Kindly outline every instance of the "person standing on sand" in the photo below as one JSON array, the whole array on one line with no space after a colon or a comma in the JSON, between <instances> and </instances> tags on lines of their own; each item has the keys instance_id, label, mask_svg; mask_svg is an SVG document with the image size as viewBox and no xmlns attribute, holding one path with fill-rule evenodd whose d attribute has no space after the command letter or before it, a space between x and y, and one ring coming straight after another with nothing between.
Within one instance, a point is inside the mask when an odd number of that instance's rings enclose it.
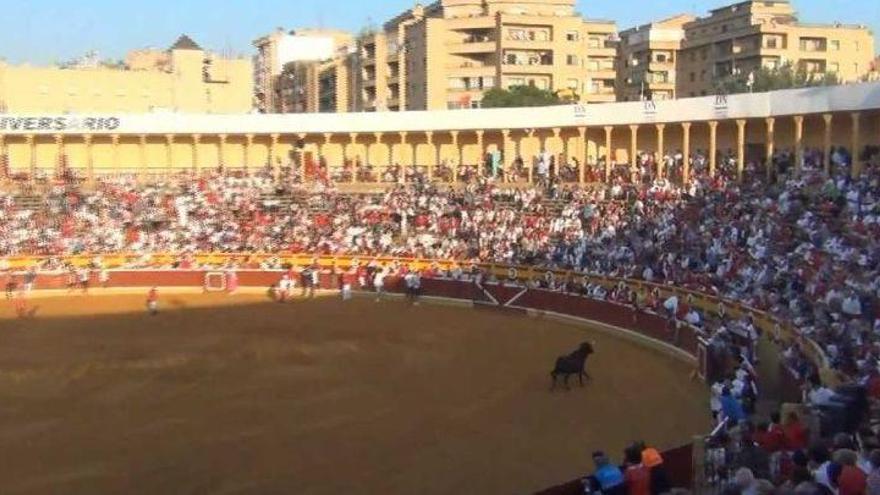
<instances>
[{"instance_id":1,"label":"person standing on sand","mask_svg":"<svg viewBox=\"0 0 880 495\"><path fill-rule=\"evenodd\" d=\"M149 291L147 297L147 310L151 316L156 316L158 313L158 306L159 296L157 287L153 286Z\"/></svg>"},{"instance_id":2,"label":"person standing on sand","mask_svg":"<svg viewBox=\"0 0 880 495\"><path fill-rule=\"evenodd\" d=\"M17 317L20 319L25 319L28 315L28 307L27 302L26 293L22 288L17 291L13 303Z\"/></svg>"},{"instance_id":3,"label":"person standing on sand","mask_svg":"<svg viewBox=\"0 0 880 495\"><path fill-rule=\"evenodd\" d=\"M379 267L375 273L373 279L373 283L376 295L376 302L380 302L382 298L384 286L385 272L385 268Z\"/></svg>"},{"instance_id":4,"label":"person standing on sand","mask_svg":"<svg viewBox=\"0 0 880 495\"><path fill-rule=\"evenodd\" d=\"M226 289L229 294L233 294L237 292L238 288L238 276L236 271L234 267L230 267L226 273Z\"/></svg>"}]
</instances>

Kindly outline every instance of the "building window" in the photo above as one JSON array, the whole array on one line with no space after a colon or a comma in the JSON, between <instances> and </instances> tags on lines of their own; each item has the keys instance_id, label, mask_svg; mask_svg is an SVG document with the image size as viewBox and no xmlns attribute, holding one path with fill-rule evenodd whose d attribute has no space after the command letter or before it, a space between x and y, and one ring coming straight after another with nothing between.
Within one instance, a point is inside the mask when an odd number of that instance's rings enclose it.
<instances>
[{"instance_id":1,"label":"building window","mask_svg":"<svg viewBox=\"0 0 880 495\"><path fill-rule=\"evenodd\" d=\"M828 67L828 71L832 73L839 73L839 63L830 63Z\"/></svg>"},{"instance_id":2,"label":"building window","mask_svg":"<svg viewBox=\"0 0 880 495\"><path fill-rule=\"evenodd\" d=\"M838 40L831 40L830 45L830 49L833 51L839 51L840 49L840 41Z\"/></svg>"},{"instance_id":3,"label":"building window","mask_svg":"<svg viewBox=\"0 0 880 495\"><path fill-rule=\"evenodd\" d=\"M579 39L579 33L576 31L570 31L566 33L566 37L567 41L572 42L577 42Z\"/></svg>"},{"instance_id":4,"label":"building window","mask_svg":"<svg viewBox=\"0 0 880 495\"><path fill-rule=\"evenodd\" d=\"M599 62L596 60L590 60L589 63L589 70L594 71L598 71L600 66L599 67Z\"/></svg>"},{"instance_id":5,"label":"building window","mask_svg":"<svg viewBox=\"0 0 880 495\"><path fill-rule=\"evenodd\" d=\"M567 82L567 88L572 90L576 92L579 86L579 81L576 79L569 79Z\"/></svg>"},{"instance_id":6,"label":"building window","mask_svg":"<svg viewBox=\"0 0 880 495\"><path fill-rule=\"evenodd\" d=\"M576 66L580 65L579 57L576 55L567 55L567 65L572 66Z\"/></svg>"},{"instance_id":7,"label":"building window","mask_svg":"<svg viewBox=\"0 0 880 495\"><path fill-rule=\"evenodd\" d=\"M599 38L594 37L590 37L588 43L588 47L593 49L597 49L601 47L601 43L599 39Z\"/></svg>"}]
</instances>

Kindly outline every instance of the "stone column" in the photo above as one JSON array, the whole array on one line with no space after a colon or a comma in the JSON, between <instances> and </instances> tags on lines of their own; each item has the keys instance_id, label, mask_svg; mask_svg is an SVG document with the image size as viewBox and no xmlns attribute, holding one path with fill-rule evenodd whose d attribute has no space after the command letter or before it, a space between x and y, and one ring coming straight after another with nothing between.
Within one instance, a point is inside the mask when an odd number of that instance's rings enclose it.
<instances>
[{"instance_id":1,"label":"stone column","mask_svg":"<svg viewBox=\"0 0 880 495\"><path fill-rule=\"evenodd\" d=\"M482 178L484 170L483 169L485 156L484 139L484 130L476 130L477 142L478 150L477 171L477 175Z\"/></svg>"},{"instance_id":2,"label":"stone column","mask_svg":"<svg viewBox=\"0 0 880 495\"><path fill-rule=\"evenodd\" d=\"M579 161L578 180L579 184L585 184L585 170L587 158L587 143L586 141L587 127L578 127L579 139L579 144L578 163Z\"/></svg>"},{"instance_id":3,"label":"stone column","mask_svg":"<svg viewBox=\"0 0 880 495\"><path fill-rule=\"evenodd\" d=\"M64 155L65 149L64 136L60 134L57 134L53 136L56 148L56 165L55 176L60 178L61 166L64 161Z\"/></svg>"},{"instance_id":4,"label":"stone column","mask_svg":"<svg viewBox=\"0 0 880 495\"><path fill-rule=\"evenodd\" d=\"M141 134L139 137L139 167L137 177L138 182L142 182L144 181L148 166L147 157L147 135Z\"/></svg>"},{"instance_id":5,"label":"stone column","mask_svg":"<svg viewBox=\"0 0 880 495\"><path fill-rule=\"evenodd\" d=\"M352 183L357 183L358 179L358 170L356 148L357 141L358 137L358 133L349 133L350 144L347 148L350 149L354 152L354 155L346 153L346 159L350 161L351 165Z\"/></svg>"},{"instance_id":6,"label":"stone column","mask_svg":"<svg viewBox=\"0 0 880 495\"><path fill-rule=\"evenodd\" d=\"M502 161L500 165L501 169L500 171L502 180L506 177L507 171L512 164L515 157L510 155L516 155L515 148L515 143L510 139L511 131L508 129L502 129ZM513 153L507 153L511 148L515 149Z\"/></svg>"},{"instance_id":7,"label":"stone column","mask_svg":"<svg viewBox=\"0 0 880 495\"><path fill-rule=\"evenodd\" d=\"M613 126L604 126L605 134L606 153L605 162L605 182L610 182L611 174L611 165L613 160L612 141Z\"/></svg>"},{"instance_id":8,"label":"stone column","mask_svg":"<svg viewBox=\"0 0 880 495\"><path fill-rule=\"evenodd\" d=\"M636 156L638 152L638 135L639 125L630 125L629 128L631 133L630 152L630 168L633 173L637 170L637 158Z\"/></svg>"},{"instance_id":9,"label":"stone column","mask_svg":"<svg viewBox=\"0 0 880 495\"><path fill-rule=\"evenodd\" d=\"M93 136L90 134L85 134L83 137L85 148L86 168L87 178L87 182L90 186L94 184L95 177L94 170L94 163L92 146L93 142Z\"/></svg>"},{"instance_id":10,"label":"stone column","mask_svg":"<svg viewBox=\"0 0 880 495\"><path fill-rule=\"evenodd\" d=\"M7 156L7 150L6 146L5 135L0 134L0 161L5 161L5 170L0 170L0 171L4 175L0 175L0 180L4 181L8 180L11 174L11 165Z\"/></svg>"},{"instance_id":11,"label":"stone column","mask_svg":"<svg viewBox=\"0 0 880 495\"><path fill-rule=\"evenodd\" d=\"M432 131L426 131L426 141L428 146L431 151L432 160L427 164L427 180L430 181L433 179L435 166L440 162L437 151L437 149L434 143L433 138L434 135Z\"/></svg>"},{"instance_id":12,"label":"stone column","mask_svg":"<svg viewBox=\"0 0 880 495\"><path fill-rule=\"evenodd\" d=\"M795 171L800 174L804 155L803 142L804 124L804 116L794 116L793 119L795 126Z\"/></svg>"},{"instance_id":13,"label":"stone column","mask_svg":"<svg viewBox=\"0 0 880 495\"><path fill-rule=\"evenodd\" d=\"M304 159L305 155L305 149L307 134L303 133L298 133L297 136L298 141L296 147L299 148L299 144L302 143L302 148L295 151L294 153L298 153L299 171L299 182L304 185L307 179L306 172L306 164ZM321 161L321 147L319 144L316 148L318 153L316 161L319 165ZM289 167L288 172L292 174L292 171Z\"/></svg>"},{"instance_id":14,"label":"stone column","mask_svg":"<svg viewBox=\"0 0 880 495\"><path fill-rule=\"evenodd\" d=\"M559 155L558 150L551 147L547 146L545 151L549 152L552 157L554 157L553 162L555 169L551 171L551 176L554 176L558 178L561 169L562 163L557 159ZM553 134L553 138L554 144L559 146L564 152L564 146L563 141L561 138L561 128L556 127L552 129Z\"/></svg>"},{"instance_id":15,"label":"stone column","mask_svg":"<svg viewBox=\"0 0 880 495\"><path fill-rule=\"evenodd\" d=\"M278 155L278 147L280 135L276 133L270 135L271 140L269 154L270 165L273 171L273 179L275 183L279 183L281 179L281 165Z\"/></svg>"},{"instance_id":16,"label":"stone column","mask_svg":"<svg viewBox=\"0 0 880 495\"><path fill-rule=\"evenodd\" d=\"M745 142L746 136L745 134L747 122L745 119L740 119L736 121L737 127L737 181L742 183L745 158Z\"/></svg>"},{"instance_id":17,"label":"stone column","mask_svg":"<svg viewBox=\"0 0 880 495\"><path fill-rule=\"evenodd\" d=\"M120 135L116 134L111 135L112 153L112 162L111 166L115 169L118 169L120 164L120 158L119 147Z\"/></svg>"},{"instance_id":18,"label":"stone column","mask_svg":"<svg viewBox=\"0 0 880 495\"><path fill-rule=\"evenodd\" d=\"M333 134L331 133L323 133L323 142L320 146L320 155L323 160L326 164L328 177L333 177L332 170L328 157L329 151L328 153L329 146L331 142Z\"/></svg>"},{"instance_id":19,"label":"stone column","mask_svg":"<svg viewBox=\"0 0 880 495\"><path fill-rule=\"evenodd\" d=\"M399 171L398 182L402 184L406 182L406 175L407 159L405 151L407 146L407 142L408 132L399 131L400 147L398 158L396 162L399 167ZM414 157L411 164L414 168Z\"/></svg>"},{"instance_id":20,"label":"stone column","mask_svg":"<svg viewBox=\"0 0 880 495\"><path fill-rule=\"evenodd\" d=\"M169 171L173 171L174 167L173 156L173 148L175 137L173 134L165 134L166 144L166 154L167 164Z\"/></svg>"},{"instance_id":21,"label":"stone column","mask_svg":"<svg viewBox=\"0 0 880 495\"><path fill-rule=\"evenodd\" d=\"M682 185L686 187L690 179L690 133L691 123L689 122L682 123L683 135L683 144Z\"/></svg>"},{"instance_id":22,"label":"stone column","mask_svg":"<svg viewBox=\"0 0 880 495\"><path fill-rule=\"evenodd\" d=\"M709 121L710 138L709 159L709 171L710 177L715 177L717 169L717 133L718 121Z\"/></svg>"},{"instance_id":23,"label":"stone column","mask_svg":"<svg viewBox=\"0 0 880 495\"><path fill-rule=\"evenodd\" d=\"M227 134L220 134L218 144L218 165L221 170L225 172L225 161L224 157L226 145L227 138Z\"/></svg>"},{"instance_id":24,"label":"stone column","mask_svg":"<svg viewBox=\"0 0 880 495\"><path fill-rule=\"evenodd\" d=\"M192 172L194 176L198 174L200 170L199 157L199 150L198 150L201 138L201 134L192 134L192 147L191 151L192 155Z\"/></svg>"},{"instance_id":25,"label":"stone column","mask_svg":"<svg viewBox=\"0 0 880 495\"><path fill-rule=\"evenodd\" d=\"M245 171L246 175L250 175L250 170L253 150L254 134L246 134L245 137L246 138L244 152L244 162L243 167Z\"/></svg>"},{"instance_id":26,"label":"stone column","mask_svg":"<svg viewBox=\"0 0 880 495\"><path fill-rule=\"evenodd\" d=\"M452 179L452 183L458 183L458 176L459 168L461 164L462 153L460 148L458 139L459 135L459 131L451 131L453 146L456 151L456 162L452 168L453 177Z\"/></svg>"},{"instance_id":27,"label":"stone column","mask_svg":"<svg viewBox=\"0 0 880 495\"><path fill-rule=\"evenodd\" d=\"M826 175L830 175L831 171L831 161L832 139L832 128L833 114L823 114L823 118L825 126L824 131L824 167Z\"/></svg>"},{"instance_id":28,"label":"stone column","mask_svg":"<svg viewBox=\"0 0 880 495\"><path fill-rule=\"evenodd\" d=\"M527 178L530 185L534 183L534 165L532 158L528 156L528 160L524 159L524 163L527 169ZM526 136L530 139L534 137L535 133L534 129L529 129Z\"/></svg>"},{"instance_id":29,"label":"stone column","mask_svg":"<svg viewBox=\"0 0 880 495\"><path fill-rule=\"evenodd\" d=\"M377 173L377 182L382 182L383 176L384 174L383 167L377 163L374 166ZM374 137L376 141L376 146L381 152L381 148L383 133L379 132L374 133ZM384 169L387 169L388 165L385 165ZM369 157L369 151L368 154Z\"/></svg>"},{"instance_id":30,"label":"stone column","mask_svg":"<svg viewBox=\"0 0 880 495\"><path fill-rule=\"evenodd\" d=\"M657 168L656 172L659 179L663 179L665 171L664 170L665 162L664 158L665 154L664 142L665 138L665 124L656 124L657 139L656 164Z\"/></svg>"},{"instance_id":31,"label":"stone column","mask_svg":"<svg viewBox=\"0 0 880 495\"><path fill-rule=\"evenodd\" d=\"M29 152L29 181L33 183L36 179L37 159L36 152L36 148L35 135L30 134L25 136L26 142L28 144Z\"/></svg>"},{"instance_id":32,"label":"stone column","mask_svg":"<svg viewBox=\"0 0 880 495\"><path fill-rule=\"evenodd\" d=\"M860 141L860 112L851 112L852 126L852 151L851 149L852 162L851 175L853 179L857 179L861 175L862 165L860 158L861 153L860 150L861 146Z\"/></svg>"},{"instance_id":33,"label":"stone column","mask_svg":"<svg viewBox=\"0 0 880 495\"><path fill-rule=\"evenodd\" d=\"M775 152L775 118L770 117L765 119L767 131L766 164L766 177L769 183L773 174L773 156Z\"/></svg>"}]
</instances>

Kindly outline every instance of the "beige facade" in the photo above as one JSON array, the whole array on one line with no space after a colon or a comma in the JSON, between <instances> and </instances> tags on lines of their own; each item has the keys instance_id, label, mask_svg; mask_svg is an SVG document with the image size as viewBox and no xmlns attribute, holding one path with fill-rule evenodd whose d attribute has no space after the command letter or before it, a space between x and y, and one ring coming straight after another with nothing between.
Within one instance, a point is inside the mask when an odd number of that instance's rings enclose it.
<instances>
[{"instance_id":1,"label":"beige facade","mask_svg":"<svg viewBox=\"0 0 880 495\"><path fill-rule=\"evenodd\" d=\"M281 113L342 113L353 111L354 102L356 96L350 84L354 67L355 59L349 52L349 47L345 46L340 49L338 56L329 60L309 62L289 62L282 71L282 75L280 79Z\"/></svg>"},{"instance_id":2,"label":"beige facade","mask_svg":"<svg viewBox=\"0 0 880 495\"><path fill-rule=\"evenodd\" d=\"M690 97L714 94L715 80L733 74L746 74L762 67L773 68L787 64L818 74L834 72L844 82L858 81L867 74L874 55L874 37L867 27L835 24L806 24L798 22L794 8L788 0L760 1L751 0L712 10L709 16L697 19L685 25L685 40L678 58L677 91L679 97Z\"/></svg>"},{"instance_id":3,"label":"beige facade","mask_svg":"<svg viewBox=\"0 0 880 495\"><path fill-rule=\"evenodd\" d=\"M595 103L615 101L616 28L614 22L585 19L575 13L573 0L441 0L426 6L418 5L386 22L381 28L362 35L357 39L355 54L340 55L333 65L348 68L344 75L336 70L336 84L345 85L335 93L351 95L347 111L390 111L454 109L479 107L485 91L498 87L507 88L517 85L531 85L556 92L576 95L578 101ZM303 85L293 92L316 91L318 87L303 79ZM302 98L306 100L319 100L318 94ZM298 108L315 108L301 104Z\"/></svg>"},{"instance_id":4,"label":"beige facade","mask_svg":"<svg viewBox=\"0 0 880 495\"><path fill-rule=\"evenodd\" d=\"M352 45L353 36L346 31L329 29L299 29L288 32L280 28L274 32L256 39L253 44L257 51L253 61L254 94L258 109L265 113L285 113L293 111L294 104L290 98L290 94L282 94L283 89L289 90L295 84L300 84L284 78L290 76L290 69L286 75L281 73L292 64L306 64L312 62L323 62L335 57L341 48Z\"/></svg>"},{"instance_id":5,"label":"beige facade","mask_svg":"<svg viewBox=\"0 0 880 495\"><path fill-rule=\"evenodd\" d=\"M204 51L184 35L166 52L144 51L136 52L127 59L134 65L124 68L95 67L91 68L72 68L17 66L0 64L0 112L25 114L126 112L131 113L162 111L196 113L246 113L252 109L252 72L250 61L243 59L223 58Z\"/></svg>"},{"instance_id":6,"label":"beige facade","mask_svg":"<svg viewBox=\"0 0 880 495\"><path fill-rule=\"evenodd\" d=\"M617 76L617 101L662 100L677 98L676 89L677 63L684 36L684 25L693 21L694 17L687 14L682 14L667 19L625 30L620 33L620 41L618 49Z\"/></svg>"}]
</instances>

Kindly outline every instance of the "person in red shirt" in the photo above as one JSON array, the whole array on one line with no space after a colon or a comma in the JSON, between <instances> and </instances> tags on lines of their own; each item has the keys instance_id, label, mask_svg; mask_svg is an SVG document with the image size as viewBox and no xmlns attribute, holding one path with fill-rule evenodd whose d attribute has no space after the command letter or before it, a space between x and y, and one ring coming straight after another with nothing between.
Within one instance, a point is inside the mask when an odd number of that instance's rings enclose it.
<instances>
[{"instance_id":1,"label":"person in red shirt","mask_svg":"<svg viewBox=\"0 0 880 495\"><path fill-rule=\"evenodd\" d=\"M780 450L782 447L784 436L778 436L769 432L769 426L766 422L758 425L754 437L755 442L766 452L770 454L774 453Z\"/></svg>"},{"instance_id":2,"label":"person in red shirt","mask_svg":"<svg viewBox=\"0 0 880 495\"><path fill-rule=\"evenodd\" d=\"M808 444L808 430L800 420L799 416L794 412L790 412L787 417L786 423L783 428L785 437L785 448L790 451L807 449Z\"/></svg>"},{"instance_id":3,"label":"person in red shirt","mask_svg":"<svg viewBox=\"0 0 880 495\"><path fill-rule=\"evenodd\" d=\"M642 463L642 454L640 449L636 445L625 450L625 467L624 476L626 491L627 495L651 495L651 476L650 469Z\"/></svg>"}]
</instances>

